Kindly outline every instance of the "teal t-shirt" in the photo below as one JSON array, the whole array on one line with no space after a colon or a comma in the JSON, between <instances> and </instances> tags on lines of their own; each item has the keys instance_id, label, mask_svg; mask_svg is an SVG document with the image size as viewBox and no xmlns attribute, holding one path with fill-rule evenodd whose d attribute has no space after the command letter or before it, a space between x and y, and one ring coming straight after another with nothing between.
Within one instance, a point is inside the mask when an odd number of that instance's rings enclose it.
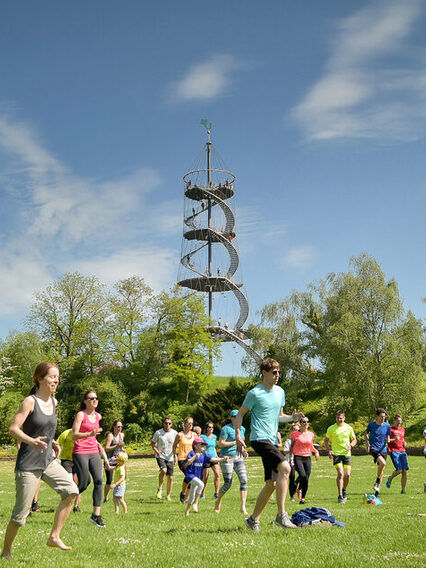
<instances>
[{"instance_id":1,"label":"teal t-shirt","mask_svg":"<svg viewBox=\"0 0 426 568\"><path fill-rule=\"evenodd\" d=\"M278 445L277 435L278 429L280 410L285 404L285 394L283 389L275 384L271 390L267 389L259 384L248 392L243 403L251 412L251 424L250 441L257 440L268 440L275 445Z\"/></svg>"},{"instance_id":2,"label":"teal t-shirt","mask_svg":"<svg viewBox=\"0 0 426 568\"><path fill-rule=\"evenodd\" d=\"M202 433L201 437L206 443L207 444L205 452L209 457L215 458L217 457L216 448L216 444L217 436L213 434L211 438L203 434Z\"/></svg>"},{"instance_id":3,"label":"teal t-shirt","mask_svg":"<svg viewBox=\"0 0 426 568\"><path fill-rule=\"evenodd\" d=\"M220 433L219 438L223 439L227 442L231 442L235 441L236 437L235 429L231 423L227 423L229 424L224 425ZM222 447L220 450L220 457L229 456L235 456L237 453L237 445L233 445L228 447ZM241 438L245 438L245 427L241 425L240 430L240 434Z\"/></svg>"}]
</instances>

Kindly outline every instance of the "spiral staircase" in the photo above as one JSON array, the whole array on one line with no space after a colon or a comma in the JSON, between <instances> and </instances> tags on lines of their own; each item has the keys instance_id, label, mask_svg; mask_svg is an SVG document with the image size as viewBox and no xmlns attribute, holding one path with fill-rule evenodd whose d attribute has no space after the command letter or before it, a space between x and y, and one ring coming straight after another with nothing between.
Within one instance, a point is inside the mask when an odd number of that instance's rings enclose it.
<instances>
[{"instance_id":1,"label":"spiral staircase","mask_svg":"<svg viewBox=\"0 0 426 568\"><path fill-rule=\"evenodd\" d=\"M209 332L223 341L232 341L237 343L251 356L258 360L262 359L247 342L247 337L243 327L249 315L249 305L239 273L239 253L236 245L235 216L232 204L235 191L235 177L224 165L212 145L210 138L210 127L207 131L208 138L203 152L202 163L183 176L185 201L184 206L184 227L182 243L181 264L178 285L206 294L208 299L208 313L210 320ZM220 316L216 321L213 317L213 306L215 295L219 293L228 297L230 301L236 302L235 316L233 321L222 322Z\"/></svg>"}]
</instances>

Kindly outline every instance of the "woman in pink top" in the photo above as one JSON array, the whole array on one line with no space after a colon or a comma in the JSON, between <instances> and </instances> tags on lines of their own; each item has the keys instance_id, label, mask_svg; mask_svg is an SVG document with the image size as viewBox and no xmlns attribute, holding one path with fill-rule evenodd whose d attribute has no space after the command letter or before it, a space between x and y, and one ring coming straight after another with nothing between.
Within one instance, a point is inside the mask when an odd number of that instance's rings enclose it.
<instances>
[{"instance_id":1,"label":"woman in pink top","mask_svg":"<svg viewBox=\"0 0 426 568\"><path fill-rule=\"evenodd\" d=\"M98 399L95 391L90 390L85 393L80 409L75 418L72 429L72 434L74 441L73 456L73 460L79 483L78 487L81 494L90 484L90 476L92 477L94 485L93 494L93 513L89 520L91 522L100 528L104 528L105 525L100 514L103 492L103 470L101 456L102 455L106 461L106 456L104 450L97 441L96 436L103 431L99 424L102 417L96 410L98 403ZM105 467L109 469L107 461Z\"/></svg>"},{"instance_id":2,"label":"woman in pink top","mask_svg":"<svg viewBox=\"0 0 426 568\"><path fill-rule=\"evenodd\" d=\"M299 475L297 482L299 487L298 492L300 499L299 503L304 505L308 487L310 474L311 472L311 454L315 453L315 459L319 460L319 453L313 445L314 434L308 430L309 426L309 420L307 417L303 417L300 421L300 431L293 431L290 436L292 441L291 452L294 457L295 468Z\"/></svg>"}]
</instances>

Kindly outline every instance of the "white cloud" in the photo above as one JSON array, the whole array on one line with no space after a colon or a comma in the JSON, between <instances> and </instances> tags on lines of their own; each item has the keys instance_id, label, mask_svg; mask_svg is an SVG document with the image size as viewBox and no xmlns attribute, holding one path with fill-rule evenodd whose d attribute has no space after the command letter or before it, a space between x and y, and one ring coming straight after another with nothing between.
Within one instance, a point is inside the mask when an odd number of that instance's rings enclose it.
<instances>
[{"instance_id":1,"label":"white cloud","mask_svg":"<svg viewBox=\"0 0 426 568\"><path fill-rule=\"evenodd\" d=\"M95 258L79 261L69 263L69 269L74 271L76 270L84 274L95 274L105 283L110 285L118 281L137 274L142 276L148 285L158 292L165 288L169 288L175 283L177 271L177 265L176 252L172 250L153 245L147 245L149 246L130 249L124 249L111 254Z\"/></svg>"},{"instance_id":2,"label":"white cloud","mask_svg":"<svg viewBox=\"0 0 426 568\"><path fill-rule=\"evenodd\" d=\"M293 247L284 255L283 260L283 266L287 267L287 266L303 271L311 268L315 261L317 257L317 253L316 249L312 246L308 245L302 245Z\"/></svg>"},{"instance_id":3,"label":"white cloud","mask_svg":"<svg viewBox=\"0 0 426 568\"><path fill-rule=\"evenodd\" d=\"M177 101L210 100L215 98L224 93L231 83L230 73L238 67L237 61L233 56L225 54L220 54L211 57L206 62L195 64L190 67L185 76L180 80L173 83L171 88L173 99Z\"/></svg>"},{"instance_id":4,"label":"white cloud","mask_svg":"<svg viewBox=\"0 0 426 568\"><path fill-rule=\"evenodd\" d=\"M2 211L2 222L0 258L0 317L4 318L29 308L34 292L44 288L47 284L67 271L78 271L97 276L108 284L135 274L142 275L155 290L172 285L175 280L178 264L175 251L161 244L160 238L174 236L177 240L181 234L181 207L176 200L154 203L154 191L163 183L159 173L149 168L141 168L113 179L99 180L79 177L52 155L46 148L33 128L24 123L18 123L3 115L0 119L0 161L1 165L0 192L8 192L8 209Z\"/></svg>"},{"instance_id":5,"label":"white cloud","mask_svg":"<svg viewBox=\"0 0 426 568\"><path fill-rule=\"evenodd\" d=\"M292 111L292 116L303 129L309 138L318 140L349 137L359 138L414 139L426 132L426 99L425 90L419 86L424 83L426 68L417 63L415 67L404 44L420 18L424 4L419 0L404 3L397 0L375 1L374 3L340 22L332 46L325 73L311 88L304 98ZM398 55L399 65L391 67L389 57Z\"/></svg>"}]
</instances>

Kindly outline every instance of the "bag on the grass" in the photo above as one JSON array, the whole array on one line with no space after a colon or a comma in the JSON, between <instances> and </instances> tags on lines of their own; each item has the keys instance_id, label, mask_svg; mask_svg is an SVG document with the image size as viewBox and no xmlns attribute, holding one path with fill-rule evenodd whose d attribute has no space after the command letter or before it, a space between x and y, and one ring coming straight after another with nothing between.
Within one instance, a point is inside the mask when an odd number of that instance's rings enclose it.
<instances>
[{"instance_id":1,"label":"bag on the grass","mask_svg":"<svg viewBox=\"0 0 426 568\"><path fill-rule=\"evenodd\" d=\"M295 525L302 527L309 525L314 525L321 522L326 521L333 525L342 526L343 528L347 524L336 520L329 510L324 508L318 507L312 507L310 508L305 508L301 510L294 513L291 520Z\"/></svg>"},{"instance_id":2,"label":"bag on the grass","mask_svg":"<svg viewBox=\"0 0 426 568\"><path fill-rule=\"evenodd\" d=\"M373 494L365 494L364 496L364 500L365 504L368 504L376 506L381 505L383 505L383 502L379 499L381 498L377 497Z\"/></svg>"}]
</instances>

